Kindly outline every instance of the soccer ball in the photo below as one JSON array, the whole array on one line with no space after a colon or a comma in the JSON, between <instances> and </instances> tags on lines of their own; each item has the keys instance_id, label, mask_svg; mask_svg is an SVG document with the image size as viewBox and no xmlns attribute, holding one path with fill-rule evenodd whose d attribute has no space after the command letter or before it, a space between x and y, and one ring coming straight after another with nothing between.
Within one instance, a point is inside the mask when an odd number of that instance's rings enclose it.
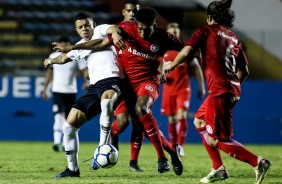
<instances>
[{"instance_id":1,"label":"soccer ball","mask_svg":"<svg viewBox=\"0 0 282 184\"><path fill-rule=\"evenodd\" d=\"M105 144L98 146L94 153L94 159L93 161L101 168L110 168L117 164L118 158L118 152L116 148L113 145L109 144Z\"/></svg>"}]
</instances>

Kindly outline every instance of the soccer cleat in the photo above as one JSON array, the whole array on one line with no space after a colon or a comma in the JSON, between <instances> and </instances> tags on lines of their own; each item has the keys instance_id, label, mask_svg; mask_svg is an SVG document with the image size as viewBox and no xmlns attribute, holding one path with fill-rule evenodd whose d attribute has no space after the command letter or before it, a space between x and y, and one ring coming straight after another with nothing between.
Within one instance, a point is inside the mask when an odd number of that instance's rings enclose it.
<instances>
[{"instance_id":1,"label":"soccer cleat","mask_svg":"<svg viewBox=\"0 0 282 184\"><path fill-rule=\"evenodd\" d=\"M216 170L212 169L212 171L205 177L200 180L201 183L210 183L218 181L227 179L228 177L228 173L223 165Z\"/></svg>"},{"instance_id":2,"label":"soccer cleat","mask_svg":"<svg viewBox=\"0 0 282 184\"><path fill-rule=\"evenodd\" d=\"M119 149L118 143L119 139L119 136L117 135L115 135L111 133L110 136L110 144L112 144L118 151Z\"/></svg>"},{"instance_id":3,"label":"soccer cleat","mask_svg":"<svg viewBox=\"0 0 282 184\"><path fill-rule=\"evenodd\" d=\"M53 145L53 149L55 152L59 152L60 150L60 145L59 144L55 144Z\"/></svg>"},{"instance_id":4,"label":"soccer cleat","mask_svg":"<svg viewBox=\"0 0 282 184\"><path fill-rule=\"evenodd\" d=\"M91 165L93 170L98 170L100 168L98 164L96 162L94 158L93 157L92 164Z\"/></svg>"},{"instance_id":5,"label":"soccer cleat","mask_svg":"<svg viewBox=\"0 0 282 184\"><path fill-rule=\"evenodd\" d=\"M171 161L173 168L174 171L176 175L181 175L183 171L183 166L182 162L180 158L180 146L176 144L174 145L173 146L173 147L175 151L176 152L170 155L171 157Z\"/></svg>"},{"instance_id":6,"label":"soccer cleat","mask_svg":"<svg viewBox=\"0 0 282 184\"><path fill-rule=\"evenodd\" d=\"M165 158L159 158L158 161L158 172L161 173L168 172L170 169L170 167L167 159Z\"/></svg>"},{"instance_id":7,"label":"soccer cleat","mask_svg":"<svg viewBox=\"0 0 282 184\"><path fill-rule=\"evenodd\" d=\"M78 170L74 172L75 171L71 171L67 166L66 170L59 174L54 176L54 178L58 178L71 177L80 177L80 172L78 168Z\"/></svg>"},{"instance_id":8,"label":"soccer cleat","mask_svg":"<svg viewBox=\"0 0 282 184\"><path fill-rule=\"evenodd\" d=\"M143 170L139 168L137 161L133 160L130 160L130 165L129 170L133 172L143 172Z\"/></svg>"},{"instance_id":9,"label":"soccer cleat","mask_svg":"<svg viewBox=\"0 0 282 184\"><path fill-rule=\"evenodd\" d=\"M259 156L258 166L254 168L256 176L256 180L255 184L261 184L264 178L269 170L271 166L271 165L270 161L267 160L260 157Z\"/></svg>"},{"instance_id":10,"label":"soccer cleat","mask_svg":"<svg viewBox=\"0 0 282 184\"><path fill-rule=\"evenodd\" d=\"M184 147L179 145L179 155L180 157L184 157L185 155L184 151Z\"/></svg>"}]
</instances>

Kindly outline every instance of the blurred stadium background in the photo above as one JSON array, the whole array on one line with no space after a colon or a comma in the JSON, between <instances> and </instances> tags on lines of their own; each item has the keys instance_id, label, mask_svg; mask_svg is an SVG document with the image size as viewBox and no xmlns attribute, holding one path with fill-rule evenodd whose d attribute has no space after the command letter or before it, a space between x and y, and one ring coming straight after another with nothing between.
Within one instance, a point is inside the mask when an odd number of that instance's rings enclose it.
<instances>
[{"instance_id":1,"label":"blurred stadium background","mask_svg":"<svg viewBox=\"0 0 282 184\"><path fill-rule=\"evenodd\" d=\"M80 39L75 31L72 18L78 11L90 11L98 24L106 23L115 24L122 20L121 11L123 4L123 0L0 0L0 125L6 128L1 128L0 140L52 140L53 115L51 109L51 99L47 102L40 99L43 86L45 70L42 62L52 51L51 43L63 35L68 36L73 44ZM236 0L233 5L236 15L234 30L239 36L243 44L250 62L250 77L243 86L242 97L234 112L234 128L236 139L246 143L255 143L282 144L282 62L282 24L281 20L282 14L282 0ZM202 0L140 0L142 6L152 6L158 11L158 26L164 28L168 22L174 21L179 23L182 29L183 36L186 40L195 28L206 24L205 17L205 8L212 1ZM199 142L200 140L192 124L193 113L197 110L201 102L196 97L197 85L192 78L192 97L189 121L189 134L186 142ZM99 137L98 124L98 118L93 120L80 129L81 141L97 141ZM156 103L153 110L162 130L166 133L166 117L160 115L160 98ZM129 141L130 128L121 137L121 141ZM79 95L83 94L84 90L80 90ZM78 82L82 84L82 78Z\"/></svg>"}]
</instances>

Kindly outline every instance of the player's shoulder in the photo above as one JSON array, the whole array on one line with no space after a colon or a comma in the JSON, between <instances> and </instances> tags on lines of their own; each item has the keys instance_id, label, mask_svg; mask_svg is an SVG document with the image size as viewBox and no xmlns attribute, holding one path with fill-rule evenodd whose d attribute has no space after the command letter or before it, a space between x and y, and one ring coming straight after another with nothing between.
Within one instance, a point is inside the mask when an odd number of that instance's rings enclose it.
<instances>
[{"instance_id":1,"label":"player's shoulder","mask_svg":"<svg viewBox=\"0 0 282 184\"><path fill-rule=\"evenodd\" d=\"M136 25L138 24L134 21L130 21L132 20L128 21L123 21L118 24L118 26L129 26Z\"/></svg>"},{"instance_id":2,"label":"player's shoulder","mask_svg":"<svg viewBox=\"0 0 282 184\"><path fill-rule=\"evenodd\" d=\"M125 21L121 22L117 25L120 27L124 29L135 29L133 30L137 29L137 23L134 21Z\"/></svg>"}]
</instances>

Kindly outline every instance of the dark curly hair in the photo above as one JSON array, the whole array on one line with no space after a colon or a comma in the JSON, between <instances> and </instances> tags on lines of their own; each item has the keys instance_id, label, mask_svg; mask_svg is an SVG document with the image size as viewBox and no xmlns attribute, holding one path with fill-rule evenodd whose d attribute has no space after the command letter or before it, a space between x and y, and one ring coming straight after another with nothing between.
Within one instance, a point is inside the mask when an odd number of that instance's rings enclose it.
<instances>
[{"instance_id":1,"label":"dark curly hair","mask_svg":"<svg viewBox=\"0 0 282 184\"><path fill-rule=\"evenodd\" d=\"M221 25L229 28L233 27L233 22L235 19L235 15L234 11L230 9L232 2L232 0L223 0L219 1L214 1L209 4L207 8L207 15L210 15L215 21L217 23Z\"/></svg>"}]
</instances>

